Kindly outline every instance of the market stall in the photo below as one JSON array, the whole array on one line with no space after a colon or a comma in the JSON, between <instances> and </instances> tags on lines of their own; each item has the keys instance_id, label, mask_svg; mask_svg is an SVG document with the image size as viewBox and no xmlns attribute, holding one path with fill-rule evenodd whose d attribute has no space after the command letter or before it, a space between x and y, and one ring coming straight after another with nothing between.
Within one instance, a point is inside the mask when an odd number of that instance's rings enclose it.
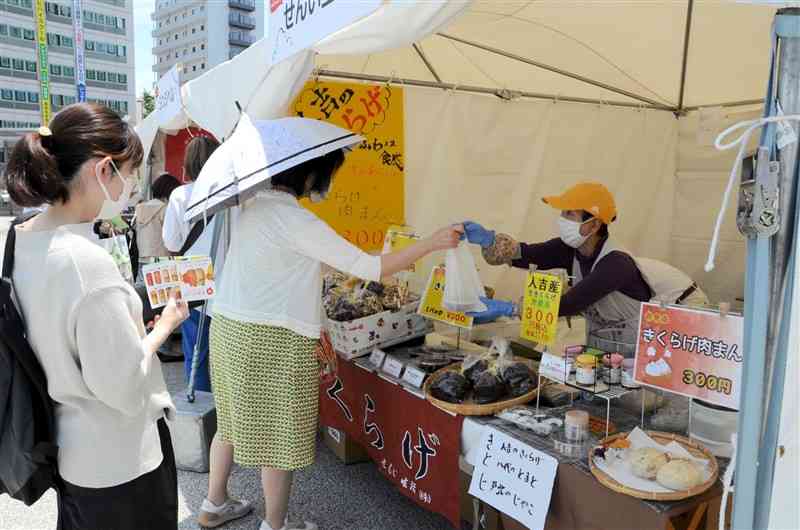
<instances>
[{"instance_id":1,"label":"market stall","mask_svg":"<svg viewBox=\"0 0 800 530\"><path fill-rule=\"evenodd\" d=\"M712 274L702 270L712 227L732 156L713 149L714 135L730 124L759 114L766 76L760 76L769 43L765 37L775 10L715 3L648 3L647 9L568 2L545 6L525 2L475 2L386 4L375 13L298 54L272 64L276 43L265 40L182 88L185 116L222 139L229 135L239 115L235 102L256 119L295 114L332 122L366 136L357 150L360 159L343 170L329 201L315 210L347 238L368 250L379 250L390 225L412 225L421 235L441 224L472 218L502 231L536 242L553 236L553 215L539 199L586 179L603 181L616 196L620 218L611 228L616 239L635 255L660 259L683 270L710 295L712 309L727 301L737 310L744 296L745 242L736 229L733 210L725 218L717 270ZM395 352L388 376L382 363L342 360L339 379L321 387L323 422L363 443L386 477L422 505L433 505L455 524L455 500L436 481L456 482L459 471L451 444L437 454L443 462L422 489L411 490L407 474L413 471L430 429L440 441L454 439L453 432L494 425L552 458L551 444L522 434L500 420L469 420L434 409L413 369L418 361ZM624 493L613 493L586 472L591 463L587 447L585 463L566 466L559 460L553 497L553 522L573 509L559 480L576 480L591 493L633 513L640 509L644 520L668 527L672 515L687 512L693 529L705 515L712 524L719 485L716 481L704 491L661 505L628 499ZM526 285L526 272L479 264L481 280L503 298L518 298ZM425 298L428 275L436 261L427 260L408 278L410 290ZM603 413L623 433L633 429L609 398ZM369 339L354 351L337 350L348 358L389 347L385 341ZM230 85L229 105L207 105L221 87ZM384 459L375 444L381 439L396 454ZM737 61L719 61L720 48ZM391 380L412 373L406 386ZM606 391L577 387L602 398ZM408 338L426 333L411 326ZM546 353L565 354L563 348L550 347ZM370 390L363 395L352 390L361 385ZM726 463L720 459L716 474L721 475ZM403 408L383 407L396 400ZM404 455L405 432L410 450Z\"/></svg>"}]
</instances>

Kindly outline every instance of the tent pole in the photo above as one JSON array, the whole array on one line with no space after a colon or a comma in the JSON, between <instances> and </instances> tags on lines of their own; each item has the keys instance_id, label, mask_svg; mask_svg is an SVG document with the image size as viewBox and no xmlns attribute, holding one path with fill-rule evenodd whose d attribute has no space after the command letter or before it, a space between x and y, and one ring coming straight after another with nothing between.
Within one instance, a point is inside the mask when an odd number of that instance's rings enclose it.
<instances>
[{"instance_id":1,"label":"tent pole","mask_svg":"<svg viewBox=\"0 0 800 530\"><path fill-rule=\"evenodd\" d=\"M688 112L700 110L704 108L709 108L718 107L729 108L746 106L763 105L764 103L764 99L757 99L755 100L746 100L723 103L714 103L703 105L699 105L683 107L682 111L684 114Z\"/></svg>"},{"instance_id":2,"label":"tent pole","mask_svg":"<svg viewBox=\"0 0 800 530\"><path fill-rule=\"evenodd\" d=\"M690 44L691 29L692 23L694 0L688 0L683 52L681 74L678 108L677 112L680 114L684 111L685 86L687 74L688 62L688 55Z\"/></svg>"},{"instance_id":3,"label":"tent pole","mask_svg":"<svg viewBox=\"0 0 800 530\"><path fill-rule=\"evenodd\" d=\"M443 82L440 77L421 48L416 42L412 46L431 74L436 80L439 83Z\"/></svg>"},{"instance_id":4,"label":"tent pole","mask_svg":"<svg viewBox=\"0 0 800 530\"><path fill-rule=\"evenodd\" d=\"M511 59L580 81L587 84L597 87L646 103L655 107L667 107L667 105L632 92L598 81L543 63L524 57L496 48L458 37L440 32L435 34L443 38Z\"/></svg>"},{"instance_id":5,"label":"tent pole","mask_svg":"<svg viewBox=\"0 0 800 530\"><path fill-rule=\"evenodd\" d=\"M795 265L793 258L796 237L795 224L797 210L798 146L796 142L778 150L777 157L780 163L780 174L778 183L779 199L780 229L772 240L770 261L772 272L770 293L773 297L770 304L766 350L766 367L765 390L766 404L763 439L760 446L755 505L755 528L765 528L769 526L770 507L774 476L775 458L778 441L788 343L788 336L793 302L791 298ZM775 29L779 42L777 77L777 98L784 113L788 115L800 114L800 31L800 8L778 10ZM796 130L796 122L788 125Z\"/></svg>"},{"instance_id":6,"label":"tent pole","mask_svg":"<svg viewBox=\"0 0 800 530\"><path fill-rule=\"evenodd\" d=\"M646 104L631 102L610 101L604 100L563 96L523 91L510 91L493 88L403 78L320 69L316 73L322 77L380 83L392 83L401 85L450 90L456 90L461 92L491 95L508 99L508 95L525 98L590 104L629 108L667 111L674 113L677 108L659 104Z\"/></svg>"}]
</instances>

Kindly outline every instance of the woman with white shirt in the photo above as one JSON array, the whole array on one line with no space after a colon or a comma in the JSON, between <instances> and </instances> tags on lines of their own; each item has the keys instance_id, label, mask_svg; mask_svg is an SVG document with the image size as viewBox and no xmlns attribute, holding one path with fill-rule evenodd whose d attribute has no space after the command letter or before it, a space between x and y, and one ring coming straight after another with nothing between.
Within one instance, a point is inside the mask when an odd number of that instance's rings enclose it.
<instances>
[{"instance_id":1,"label":"woman with white shirt","mask_svg":"<svg viewBox=\"0 0 800 530\"><path fill-rule=\"evenodd\" d=\"M218 432L213 442L208 497L203 503L199 519L202 526L215 527L246 513L239 500L235 506L227 506L227 483L232 460L243 466L262 468L262 485L266 508L266 520L261 522L261 530L317 529L313 523L291 523L287 521L288 502L294 470L311 465L314 461L318 410L319 366L315 352L321 333L322 263L365 280L377 281L407 268L428 253L457 246L462 228L456 225L439 230L433 236L399 252L382 256L368 255L336 234L328 225L298 203L299 197L324 198L333 176L345 160L343 150L337 150L271 177L272 190L261 192L242 206L233 226L225 273L219 286L211 329L211 372L217 411Z\"/></svg>"},{"instance_id":2,"label":"woman with white shirt","mask_svg":"<svg viewBox=\"0 0 800 530\"><path fill-rule=\"evenodd\" d=\"M92 229L94 220L114 218L124 209L135 184L133 173L142 162L143 148L133 128L112 111L100 105L83 103L66 107L54 117L50 125L23 136L13 148L6 170L9 193L16 203L25 206L49 205L48 209L16 228L14 285L27 327L27 337L48 379L48 392L55 404L60 483L58 501L60 530L104 530L177 529L177 483L174 456L164 416L174 414L174 407L167 392L156 353L161 344L189 313L185 304L171 300L149 336L142 326L142 303L130 285L124 281L111 256L98 243Z\"/></svg>"}]
</instances>

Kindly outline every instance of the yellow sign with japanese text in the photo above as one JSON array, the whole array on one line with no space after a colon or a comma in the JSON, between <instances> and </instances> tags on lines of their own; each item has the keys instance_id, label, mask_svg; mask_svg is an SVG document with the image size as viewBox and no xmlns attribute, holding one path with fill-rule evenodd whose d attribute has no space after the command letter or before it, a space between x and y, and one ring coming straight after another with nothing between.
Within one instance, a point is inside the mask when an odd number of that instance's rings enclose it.
<instances>
[{"instance_id":1,"label":"yellow sign with japanese text","mask_svg":"<svg viewBox=\"0 0 800 530\"><path fill-rule=\"evenodd\" d=\"M451 325L466 329L471 329L473 325L473 317L468 316L464 313L451 311L444 307L443 302L445 283L445 269L441 266L433 268L425 290L418 310L418 314L429 319L436 320Z\"/></svg>"},{"instance_id":2,"label":"yellow sign with japanese text","mask_svg":"<svg viewBox=\"0 0 800 530\"><path fill-rule=\"evenodd\" d=\"M536 272L530 272L527 277L524 295L523 309L521 313L521 326L520 337L544 345L551 346L556 338L560 300L563 287L562 280L559 276Z\"/></svg>"},{"instance_id":3,"label":"yellow sign with japanese text","mask_svg":"<svg viewBox=\"0 0 800 530\"><path fill-rule=\"evenodd\" d=\"M303 205L329 224L342 236L366 251L381 251L388 227L392 225L401 225L405 222L404 207L404 130L403 89L386 86L355 83L321 82L311 80L304 88L292 107L295 115L329 122L361 135L366 139L349 153L343 166L336 174L328 199L316 205L304 200Z\"/></svg>"},{"instance_id":4,"label":"yellow sign with japanese text","mask_svg":"<svg viewBox=\"0 0 800 530\"><path fill-rule=\"evenodd\" d=\"M39 101L42 126L48 126L51 118L50 84L49 77L48 48L46 21L45 0L36 0L35 4L36 22L37 56L37 65L39 81Z\"/></svg>"}]
</instances>

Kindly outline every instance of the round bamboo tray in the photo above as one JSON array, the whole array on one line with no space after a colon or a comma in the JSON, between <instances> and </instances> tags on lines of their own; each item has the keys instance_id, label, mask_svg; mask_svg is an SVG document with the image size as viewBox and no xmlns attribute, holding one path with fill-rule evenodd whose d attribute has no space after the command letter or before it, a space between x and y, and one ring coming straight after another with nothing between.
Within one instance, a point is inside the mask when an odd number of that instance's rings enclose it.
<instances>
[{"instance_id":1,"label":"round bamboo tray","mask_svg":"<svg viewBox=\"0 0 800 530\"><path fill-rule=\"evenodd\" d=\"M646 431L649 436L663 446L673 441L677 442L690 452L694 456L708 459L712 474L706 482L688 490L669 492L653 492L628 487L618 482L597 467L594 463L594 449L596 445L589 450L589 464L592 473L600 483L612 490L633 497L653 501L678 501L701 494L714 485L718 478L719 469L716 458L708 449L686 437L674 434L655 431ZM629 433L625 432L610 436L602 440L598 445L606 445L620 438L627 437Z\"/></svg>"},{"instance_id":2,"label":"round bamboo tray","mask_svg":"<svg viewBox=\"0 0 800 530\"><path fill-rule=\"evenodd\" d=\"M534 390L516 398L510 399L484 404L476 404L470 395L463 403L452 403L435 398L430 392L430 388L433 383L446 372L451 371L460 371L461 367L461 363L456 363L440 369L435 372L428 377L423 387L428 401L440 408L450 412L466 416L479 416L492 415L508 408L528 403L537 397L539 389L538 387ZM519 357L514 357L515 361L525 362L527 359Z\"/></svg>"}]
</instances>

